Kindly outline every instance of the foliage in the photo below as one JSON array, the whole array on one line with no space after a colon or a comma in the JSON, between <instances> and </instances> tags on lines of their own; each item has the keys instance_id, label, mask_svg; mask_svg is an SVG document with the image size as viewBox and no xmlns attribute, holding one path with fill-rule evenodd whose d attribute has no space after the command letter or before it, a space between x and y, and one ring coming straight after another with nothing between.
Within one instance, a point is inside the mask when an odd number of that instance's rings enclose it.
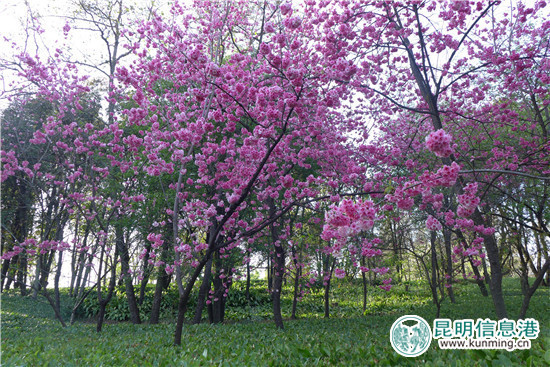
<instances>
[{"instance_id":1,"label":"foliage","mask_svg":"<svg viewBox=\"0 0 550 367\"><path fill-rule=\"evenodd\" d=\"M389 329L396 318L406 312L424 317L431 323L434 314L432 305L418 300L430 298L424 285L410 286L409 294L398 284L386 298L385 306L376 313L365 316L349 313L333 319L305 318L286 323L285 331L276 330L272 323L250 320L222 325L185 325L182 347L172 346L172 323L166 322L156 325L133 325L126 323L114 323L107 325L101 334L94 333L93 326L87 323L79 323L64 329L59 326L47 304L28 297L22 298L10 292L2 295L2 344L4 365L32 366L165 365L199 366L204 365L240 366L329 365L363 365L376 364L384 366L400 365L411 366L420 364L430 366L508 366L515 365L542 366L550 364L550 320L547 310L547 301L550 294L549 289L542 287L534 297L530 316L540 321L541 333L530 350L509 352L492 350L482 351L439 350L434 342L427 353L414 359L403 358L394 352L389 341ZM453 319L468 318L495 318L490 298L482 298L475 284L465 283L456 287L458 304L443 303L442 316ZM352 300L352 306L360 308L359 302L349 295L360 293L357 286L343 281L334 287L334 300L343 306L343 301ZM520 308L521 293L517 279L506 279L505 284L510 293L507 298L511 312ZM369 308L377 308L380 302L382 291L375 289L369 299Z\"/></svg>"}]
</instances>

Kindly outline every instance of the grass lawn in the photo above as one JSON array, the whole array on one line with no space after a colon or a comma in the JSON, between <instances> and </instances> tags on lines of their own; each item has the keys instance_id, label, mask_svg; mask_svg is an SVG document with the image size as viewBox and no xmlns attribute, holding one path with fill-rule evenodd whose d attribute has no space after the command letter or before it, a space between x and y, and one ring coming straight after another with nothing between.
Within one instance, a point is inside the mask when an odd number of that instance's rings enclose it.
<instances>
[{"instance_id":1,"label":"grass lawn","mask_svg":"<svg viewBox=\"0 0 550 367\"><path fill-rule=\"evenodd\" d=\"M269 310L266 306L244 310L229 310L227 323L222 325L185 325L181 347L172 346L174 320L167 316L160 325L133 325L127 322L108 322L100 334L95 333L95 324L80 320L65 329L55 320L50 307L44 299L21 298L9 292L2 294L2 366L214 366L237 366L336 365L355 366L384 365L479 366L550 366L550 289L541 287L534 296L527 316L540 321L541 331L538 338L532 341L532 349L509 352L502 350L441 350L434 340L426 353L416 358L400 357L390 346L389 331L392 324L401 315L414 314L424 317L431 325L435 315L435 309L424 286L411 287L408 293L400 285L387 294L371 288L366 316L361 313L361 289L337 282L333 294L332 319L321 319L322 305L319 294L310 294L299 304L300 320L286 321L284 331L276 330L272 322L265 319ZM465 284L456 286L457 304L443 303L441 316L452 320L486 318L495 319L491 298L483 298L474 284ZM516 319L522 299L518 279L506 279L504 286L510 319ZM286 316L290 311L290 293L287 289L283 305Z\"/></svg>"}]
</instances>

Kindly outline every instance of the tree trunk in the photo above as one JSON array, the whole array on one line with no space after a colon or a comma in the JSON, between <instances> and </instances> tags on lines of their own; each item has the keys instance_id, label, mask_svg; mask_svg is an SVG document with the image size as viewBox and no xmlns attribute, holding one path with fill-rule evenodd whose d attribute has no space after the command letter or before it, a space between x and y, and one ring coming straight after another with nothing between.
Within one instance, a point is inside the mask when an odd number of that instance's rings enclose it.
<instances>
[{"instance_id":1,"label":"tree trunk","mask_svg":"<svg viewBox=\"0 0 550 367\"><path fill-rule=\"evenodd\" d=\"M99 307L99 311L97 320L96 331L98 333L102 331L102 327L104 323L105 313L106 307L108 303L109 302L100 302Z\"/></svg>"},{"instance_id":2,"label":"tree trunk","mask_svg":"<svg viewBox=\"0 0 550 367\"><path fill-rule=\"evenodd\" d=\"M224 322L226 298L225 296L231 285L231 279L232 273L231 269L233 265L230 260L224 261L220 256L218 251L214 255L215 272L213 273L212 280L214 287L212 296L212 300L209 306L209 318L211 323L220 323ZM225 274L225 277L221 276Z\"/></svg>"},{"instance_id":3,"label":"tree trunk","mask_svg":"<svg viewBox=\"0 0 550 367\"><path fill-rule=\"evenodd\" d=\"M367 281L365 272L361 271L362 279L363 300L363 313L365 313L367 305ZM363 256L361 256L361 266L365 267L365 257Z\"/></svg>"},{"instance_id":4,"label":"tree trunk","mask_svg":"<svg viewBox=\"0 0 550 367\"><path fill-rule=\"evenodd\" d=\"M451 303L456 303L453 288L453 279L454 281L453 274L452 254L451 243L451 231L445 228L444 227L443 232L445 250L446 262L446 267L447 281L449 285L447 288L447 290Z\"/></svg>"},{"instance_id":5,"label":"tree trunk","mask_svg":"<svg viewBox=\"0 0 550 367\"><path fill-rule=\"evenodd\" d=\"M161 268L158 269L157 282L155 287L155 291L151 309L149 324L159 324L160 313L162 298L162 293L168 276L165 271Z\"/></svg>"},{"instance_id":6,"label":"tree trunk","mask_svg":"<svg viewBox=\"0 0 550 367\"><path fill-rule=\"evenodd\" d=\"M211 287L210 284L211 280L212 264L212 257L210 257L207 262L205 266L203 278L202 283L199 289L198 297L193 324L199 324L202 319L202 313L205 305L206 299L209 293Z\"/></svg>"},{"instance_id":7,"label":"tree trunk","mask_svg":"<svg viewBox=\"0 0 550 367\"><path fill-rule=\"evenodd\" d=\"M476 283L478 286L482 295L482 296L487 297L489 295L485 285L485 283L482 279L481 275L477 266L473 263L472 259L469 259L470 264L472 268L473 273L474 273ZM459 230L457 234L460 240L464 243L464 246L466 249L470 247L469 246L462 232ZM461 262L462 269L462 273L465 274L465 261L463 257L462 259L462 264Z\"/></svg>"},{"instance_id":8,"label":"tree trunk","mask_svg":"<svg viewBox=\"0 0 550 367\"><path fill-rule=\"evenodd\" d=\"M496 316L500 319L507 318L507 312L502 290L502 279L503 277L499 250L494 235L483 236L491 271L491 279L489 285L493 302L495 308ZM483 219L480 211L476 208L472 218L476 225L487 225Z\"/></svg>"},{"instance_id":9,"label":"tree trunk","mask_svg":"<svg viewBox=\"0 0 550 367\"><path fill-rule=\"evenodd\" d=\"M250 306L250 286L251 282L250 275L250 259L248 259L246 269L247 274L246 287L245 294L248 306Z\"/></svg>"},{"instance_id":10,"label":"tree trunk","mask_svg":"<svg viewBox=\"0 0 550 367\"><path fill-rule=\"evenodd\" d=\"M61 275L63 260L63 252L59 250L58 257L58 261L56 273L54 280L54 286L55 304L55 308L56 310L60 315L61 311L60 294L59 283Z\"/></svg>"},{"instance_id":11,"label":"tree trunk","mask_svg":"<svg viewBox=\"0 0 550 367\"><path fill-rule=\"evenodd\" d=\"M147 251L143 259L142 266L143 278L140 285L140 290L138 302L139 305L142 305L145 297L146 289L152 271L149 265L149 253L151 249L151 245L147 240L146 249ZM171 243L167 240L163 242L161 256L161 260L166 262L166 244ZM171 239L171 235L166 237ZM158 283L158 278L157 281Z\"/></svg>"},{"instance_id":12,"label":"tree trunk","mask_svg":"<svg viewBox=\"0 0 550 367\"><path fill-rule=\"evenodd\" d=\"M284 326L281 311L281 297L283 278L285 267L285 256L284 251L281 244L275 244L275 267L272 297L273 302L273 306L274 320L276 327L280 329L284 329Z\"/></svg>"},{"instance_id":13,"label":"tree trunk","mask_svg":"<svg viewBox=\"0 0 550 367\"><path fill-rule=\"evenodd\" d=\"M325 280L324 295L324 317L328 319L330 316L330 287L332 275L336 263L336 259L333 260L332 264L330 264L330 255L325 255L327 256L326 261L325 276L328 278Z\"/></svg>"},{"instance_id":14,"label":"tree trunk","mask_svg":"<svg viewBox=\"0 0 550 367\"><path fill-rule=\"evenodd\" d=\"M82 278L85 266L86 254L84 253L80 253L79 256L77 266L77 270L75 278L75 283L72 296L76 298L80 292L80 287L83 279ZM84 284L81 285L84 286Z\"/></svg>"},{"instance_id":15,"label":"tree trunk","mask_svg":"<svg viewBox=\"0 0 550 367\"><path fill-rule=\"evenodd\" d=\"M160 317L160 313L162 298L162 294L163 290L167 289L169 282L169 276L163 268L159 267L157 273L157 282L155 288L150 317L149 324L158 324ZM172 243L173 237L172 230L172 226L168 225L166 226L167 234L166 238L171 240L165 240L162 246L161 257L161 261L166 262L168 261L168 253ZM143 300L141 293L140 295L140 300ZM146 256L148 259L148 252ZM144 266L145 268L145 261Z\"/></svg>"},{"instance_id":16,"label":"tree trunk","mask_svg":"<svg viewBox=\"0 0 550 367\"><path fill-rule=\"evenodd\" d=\"M141 320L134 289L129 264L130 260L128 244L124 237L124 228L118 223L115 230L116 240L116 245L120 254L121 260L121 267L122 275L125 287L125 292L128 304L130 315L130 319L133 324L141 324Z\"/></svg>"},{"instance_id":17,"label":"tree trunk","mask_svg":"<svg viewBox=\"0 0 550 367\"><path fill-rule=\"evenodd\" d=\"M79 287L78 298L81 298L85 290L90 274L91 267L86 265L92 262L93 258L93 254L89 254L86 263L84 273L84 275L82 279Z\"/></svg>"},{"instance_id":18,"label":"tree trunk","mask_svg":"<svg viewBox=\"0 0 550 367\"><path fill-rule=\"evenodd\" d=\"M10 263L10 261L9 259L5 259L2 264L1 273L0 278L1 276L0 283L0 291L1 293L4 289L4 281L5 281L7 276Z\"/></svg>"},{"instance_id":19,"label":"tree trunk","mask_svg":"<svg viewBox=\"0 0 550 367\"><path fill-rule=\"evenodd\" d=\"M436 232L431 230L430 235L430 243L431 249L430 247L431 257L431 275L430 286L432 293L433 302L436 306L437 310L436 314L436 318L439 318L440 314L440 302L439 297L437 291L438 287L437 286L438 281L437 276L437 271L438 265L437 261L436 236Z\"/></svg>"},{"instance_id":20,"label":"tree trunk","mask_svg":"<svg viewBox=\"0 0 550 367\"><path fill-rule=\"evenodd\" d=\"M29 225L29 217L31 202L28 184L22 184L19 186L18 203L18 207L14 222L15 227L13 231L17 244L24 242L27 236ZM28 261L27 260L27 255L25 250L18 255L16 279L16 284L19 286L21 295L25 296L27 292L26 286L27 270Z\"/></svg>"},{"instance_id":21,"label":"tree trunk","mask_svg":"<svg viewBox=\"0 0 550 367\"><path fill-rule=\"evenodd\" d=\"M284 272L285 270L285 251L279 239L278 227L276 222L270 224L271 240L273 244L275 255L273 259L273 280L272 297L274 320L276 327L280 329L284 329L283 319L281 311L281 296ZM267 201L269 208L270 219L271 218L275 217L276 211L274 200L270 197Z\"/></svg>"},{"instance_id":22,"label":"tree trunk","mask_svg":"<svg viewBox=\"0 0 550 367\"><path fill-rule=\"evenodd\" d=\"M522 284L522 290L524 290L524 297L522 302L522 306L520 311L518 319L524 319L527 311L529 307L530 301L535 292L538 288L542 281L546 273L550 268L550 259L547 259L545 263L539 272L532 286L530 288L528 282L528 278L525 278L526 284Z\"/></svg>"},{"instance_id":23,"label":"tree trunk","mask_svg":"<svg viewBox=\"0 0 550 367\"><path fill-rule=\"evenodd\" d=\"M178 308L178 313L175 332L174 339L174 345L181 345L181 341L183 326L184 321L187 310L188 303L192 289L198 277L209 259L212 253L208 250L206 254L198 265L195 269L188 282L187 286L184 290L179 299Z\"/></svg>"},{"instance_id":24,"label":"tree trunk","mask_svg":"<svg viewBox=\"0 0 550 367\"><path fill-rule=\"evenodd\" d=\"M267 259L267 269L266 267L267 276L268 290L271 294L273 287L273 269L271 257L271 254L268 254Z\"/></svg>"},{"instance_id":25,"label":"tree trunk","mask_svg":"<svg viewBox=\"0 0 550 367\"><path fill-rule=\"evenodd\" d=\"M102 276L101 273L101 268L103 260L103 256L106 250L103 247L100 259L100 267L98 273L98 301L100 308L97 323L96 330L98 333L101 332L104 321L106 307L112 298L115 289L116 283L116 267L118 259L118 252L119 246L115 246L115 252L111 266L110 273L110 279L108 289L108 294L104 299L102 296L101 285L101 281L104 276L106 281L106 275L109 271L109 269L105 269L106 274Z\"/></svg>"},{"instance_id":26,"label":"tree trunk","mask_svg":"<svg viewBox=\"0 0 550 367\"><path fill-rule=\"evenodd\" d=\"M301 267L297 265L296 268L296 272L294 282L294 288L293 301L292 308L291 319L296 319L297 301L298 303L299 288L301 273Z\"/></svg>"}]
</instances>

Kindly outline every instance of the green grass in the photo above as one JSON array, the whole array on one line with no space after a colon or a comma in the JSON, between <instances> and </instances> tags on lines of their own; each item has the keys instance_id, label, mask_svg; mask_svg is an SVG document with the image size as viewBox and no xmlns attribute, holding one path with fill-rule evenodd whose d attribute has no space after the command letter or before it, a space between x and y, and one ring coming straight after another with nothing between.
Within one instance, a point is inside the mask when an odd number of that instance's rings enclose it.
<instances>
[{"instance_id":1,"label":"green grass","mask_svg":"<svg viewBox=\"0 0 550 367\"><path fill-rule=\"evenodd\" d=\"M42 299L22 298L11 293L2 294L2 366L197 366L233 366L346 365L353 366L378 365L485 366L550 365L550 343L549 288L540 288L533 298L528 316L540 320L541 332L530 350L509 352L505 351L440 350L434 341L426 353L416 358L407 359L394 352L389 341L389 331L392 324L398 317L407 314L417 314L432 322L436 313L424 286L416 284L407 292L399 285L388 294L371 288L366 316L361 313L361 289L336 281L331 302L339 304L331 309L333 317L327 320L322 318L322 293L315 292L307 296L299 306L299 320L285 322L285 331L276 330L272 322L264 319L269 316L270 306L263 304L252 307L234 307L229 313L229 322L223 325L184 325L183 344L179 348L172 345L174 322L169 316L159 325L132 325L126 322L111 322L105 325L103 333L97 334L93 323L80 321L64 330L55 319L49 305ZM444 303L441 316L453 319L472 318L488 318L495 319L491 299L482 297L474 284L457 286L457 304ZM505 287L510 319L516 319L521 302L521 293L516 279L506 279ZM288 290L283 301L284 316L289 316L291 299Z\"/></svg>"}]
</instances>

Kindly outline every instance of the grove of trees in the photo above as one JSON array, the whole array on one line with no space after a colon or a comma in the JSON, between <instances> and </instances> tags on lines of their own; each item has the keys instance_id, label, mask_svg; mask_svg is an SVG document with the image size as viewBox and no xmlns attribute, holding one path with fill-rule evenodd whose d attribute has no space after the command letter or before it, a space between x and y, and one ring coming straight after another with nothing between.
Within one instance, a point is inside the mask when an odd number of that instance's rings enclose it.
<instances>
[{"instance_id":1,"label":"grove of trees","mask_svg":"<svg viewBox=\"0 0 550 367\"><path fill-rule=\"evenodd\" d=\"M390 292L393 283L422 278L429 284L438 316L442 301L454 302L453 283L465 279L476 283L483 296L492 297L496 318L526 318L530 300L539 286L550 286L550 15L545 1L326 1L198 1L186 5L174 2L165 10L152 6L141 9L123 0L76 0L61 18L57 45L40 42L42 18L29 8L24 40L3 40L8 45L1 61L3 74L13 79L3 90L1 172L2 206L1 290L16 288L23 295L46 297L63 326L67 323L60 311L60 279L68 275L75 313L86 297L98 298L97 332L101 331L107 307L118 284L124 287L131 323L158 323L162 297L169 285L178 289L179 307L173 343L180 345L185 318L200 323L205 307L213 323L224 321L225 302L236 276L250 283L251 273L260 266L267 270L266 288L272 298L274 323L282 329L281 294L283 282L294 284L293 318L306 288L319 282L325 289L325 316L329 318L331 278L361 279L365 297L372 284ZM502 279L507 276L520 277L524 302L519 315L509 315ZM72 34L98 41L100 54L84 55L70 48ZM139 310L147 284L156 286L149 320L143 320ZM197 297L194 310L188 310L191 296Z\"/></svg>"}]
</instances>

